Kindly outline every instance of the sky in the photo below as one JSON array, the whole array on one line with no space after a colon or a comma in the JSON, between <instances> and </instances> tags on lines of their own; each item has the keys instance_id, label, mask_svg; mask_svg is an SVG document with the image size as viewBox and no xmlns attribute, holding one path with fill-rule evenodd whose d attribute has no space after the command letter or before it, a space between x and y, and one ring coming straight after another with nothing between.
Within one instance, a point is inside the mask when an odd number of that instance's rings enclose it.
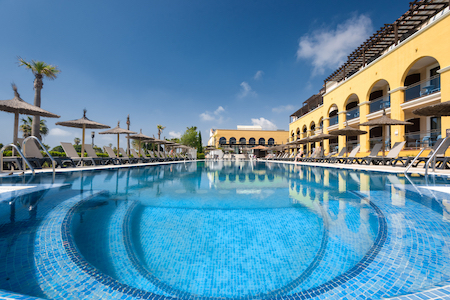
<instances>
[{"instance_id":1,"label":"sky","mask_svg":"<svg viewBox=\"0 0 450 300\"><path fill-rule=\"evenodd\" d=\"M29 103L34 103L33 73L17 64L17 58L42 61L57 67L62 71L55 80L44 80L41 108L62 116L58 119L46 119L50 132L43 141L54 148L61 142L73 142L75 137L81 138L81 130L54 125L58 122L81 118L85 108L89 119L115 127L120 120L120 126L126 128L126 117L130 114L131 130L157 137L157 124L166 125L161 138L179 137L188 127L195 126L202 132L203 144L207 143L210 129L236 129L236 125L261 125L265 130L288 129L290 115L302 106L303 101L319 91L325 79L343 63L348 55L384 24L393 22L409 9L409 1L398 0L360 1L313 1L221 0L109 1L0 0L0 100L12 99L14 95L10 84L15 82L22 99ZM13 138L13 114L0 111L0 143L11 143ZM98 134L100 130L96 130L95 144L101 146L116 142L116 136ZM89 129L85 141L91 142ZM123 136L120 141L123 146L126 140Z\"/></svg>"}]
</instances>

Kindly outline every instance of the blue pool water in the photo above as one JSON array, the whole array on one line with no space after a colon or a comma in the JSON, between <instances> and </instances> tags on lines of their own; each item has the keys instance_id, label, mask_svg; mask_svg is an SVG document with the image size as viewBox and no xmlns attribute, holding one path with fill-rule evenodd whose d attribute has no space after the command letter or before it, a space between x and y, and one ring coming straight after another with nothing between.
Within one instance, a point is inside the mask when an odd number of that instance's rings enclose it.
<instances>
[{"instance_id":1,"label":"blue pool water","mask_svg":"<svg viewBox=\"0 0 450 300\"><path fill-rule=\"evenodd\" d=\"M377 299L404 295L405 300L415 297L444 298L450 294L450 201L450 194L428 189L449 184L448 179L437 177L408 177L391 174L298 166L280 163L232 162L188 162L162 165L58 174L54 183L50 175L41 174L34 177L0 177L0 185L28 185L34 188L0 195L0 289L6 292L50 299L112 298L125 299L201 298L206 299L272 299L282 297L297 299Z\"/></svg>"}]
</instances>

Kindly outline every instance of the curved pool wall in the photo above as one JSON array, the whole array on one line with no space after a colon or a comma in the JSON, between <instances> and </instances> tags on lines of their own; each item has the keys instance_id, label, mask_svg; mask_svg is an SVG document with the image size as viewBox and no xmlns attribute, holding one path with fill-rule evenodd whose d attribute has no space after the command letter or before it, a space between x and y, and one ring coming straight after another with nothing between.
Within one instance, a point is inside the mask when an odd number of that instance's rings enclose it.
<instances>
[{"instance_id":1,"label":"curved pool wall","mask_svg":"<svg viewBox=\"0 0 450 300\"><path fill-rule=\"evenodd\" d=\"M1 258L0 287L5 298L17 293L52 299L109 298L125 299L144 298L191 298L268 299L282 297L301 299L379 298L399 296L408 299L446 298L449 294L450 262L448 194L429 190L423 177L409 178L388 174L289 166L284 164L213 163L209 164L186 163L154 167L123 169L105 171L68 173L56 178L57 184L49 185L52 176L40 175L29 181L35 188L0 196L0 228ZM21 178L0 178L3 184L24 184ZM446 179L436 178L438 185L448 184Z\"/></svg>"}]
</instances>

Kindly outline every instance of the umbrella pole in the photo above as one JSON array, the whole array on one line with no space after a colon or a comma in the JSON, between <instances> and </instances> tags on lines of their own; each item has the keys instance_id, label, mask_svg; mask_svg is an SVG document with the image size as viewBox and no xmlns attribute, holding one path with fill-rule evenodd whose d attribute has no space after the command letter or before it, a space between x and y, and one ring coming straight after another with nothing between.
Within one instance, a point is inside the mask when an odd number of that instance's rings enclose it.
<instances>
[{"instance_id":1,"label":"umbrella pole","mask_svg":"<svg viewBox=\"0 0 450 300\"><path fill-rule=\"evenodd\" d=\"M87 125L83 124L82 133L82 143L81 154L81 158L85 157L84 156L85 140L85 132L86 126Z\"/></svg>"},{"instance_id":2,"label":"umbrella pole","mask_svg":"<svg viewBox=\"0 0 450 300\"><path fill-rule=\"evenodd\" d=\"M121 135L117 134L117 157L121 156L120 155L119 148L119 142L120 136Z\"/></svg>"},{"instance_id":3,"label":"umbrella pole","mask_svg":"<svg viewBox=\"0 0 450 300\"><path fill-rule=\"evenodd\" d=\"M14 129L13 144L16 145L17 145L18 134L19 124L19 113L17 112L15 113L14 122ZM16 152L15 148L13 147L12 151L12 155L15 156Z\"/></svg>"},{"instance_id":4,"label":"umbrella pole","mask_svg":"<svg viewBox=\"0 0 450 300\"><path fill-rule=\"evenodd\" d=\"M382 129L382 156L384 159L385 155L385 126L383 126Z\"/></svg>"}]
</instances>

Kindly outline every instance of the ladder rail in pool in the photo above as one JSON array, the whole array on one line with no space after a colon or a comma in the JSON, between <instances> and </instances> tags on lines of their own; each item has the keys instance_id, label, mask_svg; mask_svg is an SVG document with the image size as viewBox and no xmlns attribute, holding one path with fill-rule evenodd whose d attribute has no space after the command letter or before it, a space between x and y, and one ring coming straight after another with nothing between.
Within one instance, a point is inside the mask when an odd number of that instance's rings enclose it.
<instances>
[{"instance_id":1,"label":"ladder rail in pool","mask_svg":"<svg viewBox=\"0 0 450 300\"><path fill-rule=\"evenodd\" d=\"M52 161L53 177L53 182L55 179L55 175L56 161L52 156L47 149L37 137L33 136L29 136L23 140L22 145L23 152L26 153L26 144L27 140L32 139L33 139L38 142L38 143L40 146L45 152L51 160ZM23 169L26 170L25 165L25 161L24 159L23 165Z\"/></svg>"},{"instance_id":2,"label":"ladder rail in pool","mask_svg":"<svg viewBox=\"0 0 450 300\"><path fill-rule=\"evenodd\" d=\"M3 154L5 150L9 147L13 147L19 154L23 160L23 162L24 166L28 165L33 175L35 175L35 171L33 167L21 151L16 145L13 144L9 144L4 146L0 149L0 173L4 172L3 171ZM25 172L25 167L23 171Z\"/></svg>"}]
</instances>

